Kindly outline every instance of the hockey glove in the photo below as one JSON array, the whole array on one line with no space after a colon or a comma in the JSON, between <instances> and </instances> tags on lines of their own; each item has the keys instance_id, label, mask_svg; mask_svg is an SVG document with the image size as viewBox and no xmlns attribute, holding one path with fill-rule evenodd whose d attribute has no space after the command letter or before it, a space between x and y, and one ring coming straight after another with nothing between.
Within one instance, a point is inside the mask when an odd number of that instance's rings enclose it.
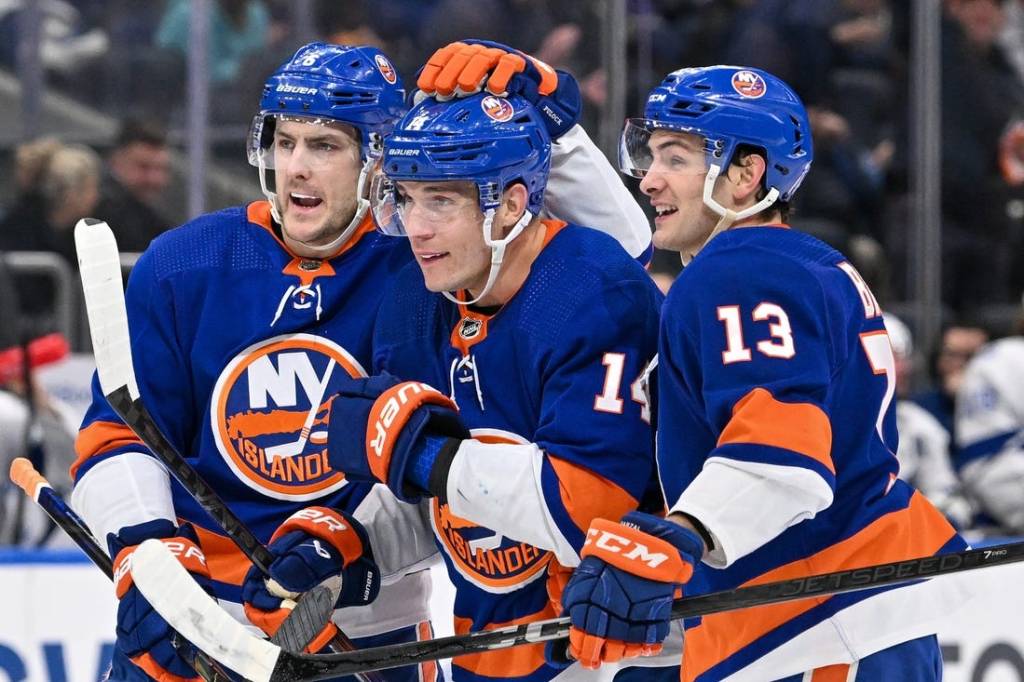
<instances>
[{"instance_id":1,"label":"hockey glove","mask_svg":"<svg viewBox=\"0 0 1024 682\"><path fill-rule=\"evenodd\" d=\"M413 381L402 382L387 373L367 378L345 380L331 402L328 429L328 456L332 467L344 472L347 479L384 483L400 500L416 504L429 489L415 470L432 467L438 452L436 445L446 439L467 439L471 436L459 419L456 406L451 400L429 385Z\"/></svg>"},{"instance_id":2,"label":"hockey glove","mask_svg":"<svg viewBox=\"0 0 1024 682\"><path fill-rule=\"evenodd\" d=\"M371 603L377 596L380 586L380 574L374 561L365 529L352 517L342 512L314 505L292 514L273 534L268 549L274 557L270 567L269 578L253 566L247 573L242 588L244 610L250 621L269 635L275 634L301 594L329 580L341 580L340 592L335 607L360 606ZM305 649L309 652L317 652L326 645L336 632L335 625L329 621Z\"/></svg>"},{"instance_id":3,"label":"hockey glove","mask_svg":"<svg viewBox=\"0 0 1024 682\"><path fill-rule=\"evenodd\" d=\"M116 635L116 647L147 675L159 682L176 682L200 679L188 662L195 656L195 649L189 645L177 650L172 642L175 632L146 599L134 584L131 572L131 555L140 543L151 538L158 538L164 543L206 591L212 593L205 557L198 546L198 540L192 528L186 524L177 529L170 520L158 519L134 526L122 528L118 535L108 535L108 546L114 559L114 579L118 600Z\"/></svg>"},{"instance_id":4,"label":"hockey glove","mask_svg":"<svg viewBox=\"0 0 1024 682\"><path fill-rule=\"evenodd\" d=\"M575 125L580 117L582 105L579 86L575 78L567 72L554 69L547 64L511 47L491 41L469 39L452 43L435 51L421 71L417 80L417 88L428 96L443 100L477 93L484 89L497 96L520 95L529 100L543 117L551 139L555 140Z\"/></svg>"},{"instance_id":5,"label":"hockey glove","mask_svg":"<svg viewBox=\"0 0 1024 682\"><path fill-rule=\"evenodd\" d=\"M677 592L689 579L703 552L703 542L697 534L668 520L640 512L630 512L618 523L598 518L592 522L581 554L582 562L576 569L564 591L562 603L571 620L569 651L585 668L591 669L629 657L655 655L661 651L661 643L668 635L672 602ZM552 646L547 648L549 658L554 658Z\"/></svg>"}]
</instances>

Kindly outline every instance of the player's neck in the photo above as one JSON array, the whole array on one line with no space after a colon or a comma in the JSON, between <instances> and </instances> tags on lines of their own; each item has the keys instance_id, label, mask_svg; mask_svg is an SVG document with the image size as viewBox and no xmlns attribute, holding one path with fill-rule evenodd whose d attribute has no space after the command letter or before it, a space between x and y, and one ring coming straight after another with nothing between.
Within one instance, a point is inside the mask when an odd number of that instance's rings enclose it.
<instances>
[{"instance_id":1,"label":"player's neck","mask_svg":"<svg viewBox=\"0 0 1024 682\"><path fill-rule=\"evenodd\" d=\"M544 247L545 230L542 222L535 217L517 238L513 239L506 249L501 270L491 290L477 305L482 306L501 306L512 298L526 280L533 262Z\"/></svg>"}]
</instances>

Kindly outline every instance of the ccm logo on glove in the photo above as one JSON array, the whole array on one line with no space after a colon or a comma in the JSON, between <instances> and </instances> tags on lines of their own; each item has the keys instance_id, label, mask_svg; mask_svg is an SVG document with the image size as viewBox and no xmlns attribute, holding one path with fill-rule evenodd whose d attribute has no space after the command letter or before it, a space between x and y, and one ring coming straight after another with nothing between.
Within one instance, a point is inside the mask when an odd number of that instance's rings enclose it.
<instances>
[{"instance_id":1,"label":"ccm logo on glove","mask_svg":"<svg viewBox=\"0 0 1024 682\"><path fill-rule=\"evenodd\" d=\"M398 425L404 425L411 413L425 402L434 402L440 404L449 404L448 400L436 389L422 382L404 382L393 387L386 392L374 403L370 418L372 425L368 431L368 449L372 450L377 457L384 457L386 447L390 451L389 437L398 435L400 430L393 434L388 431L398 418ZM434 394L441 399L440 401L428 394Z\"/></svg>"},{"instance_id":2,"label":"ccm logo on glove","mask_svg":"<svg viewBox=\"0 0 1024 682\"><path fill-rule=\"evenodd\" d=\"M612 565L640 576L659 581L685 583L692 573L692 567L679 559L679 551L668 542L630 526L601 519L595 519L588 531L588 536L581 553L581 557L595 556Z\"/></svg>"}]
</instances>

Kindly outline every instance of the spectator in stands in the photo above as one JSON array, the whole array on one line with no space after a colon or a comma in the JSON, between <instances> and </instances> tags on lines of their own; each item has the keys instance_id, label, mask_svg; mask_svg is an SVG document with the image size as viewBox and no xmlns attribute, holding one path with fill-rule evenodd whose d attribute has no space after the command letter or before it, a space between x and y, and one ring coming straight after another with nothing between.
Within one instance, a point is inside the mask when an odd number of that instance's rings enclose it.
<instances>
[{"instance_id":1,"label":"spectator in stands","mask_svg":"<svg viewBox=\"0 0 1024 682\"><path fill-rule=\"evenodd\" d=\"M126 119L122 125L115 145L108 158L101 189L101 198L94 214L109 223L117 237L120 251L143 252L152 239L170 227L171 223L156 209L167 188L170 180L170 154L164 129L157 124L133 119Z\"/></svg>"},{"instance_id":2,"label":"spectator in stands","mask_svg":"<svg viewBox=\"0 0 1024 682\"><path fill-rule=\"evenodd\" d=\"M73 269L77 262L74 250L73 227L80 218L93 214L98 202L101 160L94 150L81 145L63 145L52 140L40 140L21 147L16 153L16 180L21 191L15 203L0 222L0 251L53 251L62 256ZM18 279L17 286L23 313L36 316L52 309L53 289L48 278L23 277Z\"/></svg>"},{"instance_id":3,"label":"spectator in stands","mask_svg":"<svg viewBox=\"0 0 1024 682\"><path fill-rule=\"evenodd\" d=\"M15 149L14 164L15 201L7 210L0 225L0 251L26 250L31 251L48 250L53 247L46 231L40 229L42 197L41 188L42 179L53 155L62 146L59 140L53 137L43 137L20 145Z\"/></svg>"},{"instance_id":4,"label":"spectator in stands","mask_svg":"<svg viewBox=\"0 0 1024 682\"><path fill-rule=\"evenodd\" d=\"M92 149L81 145L63 145L52 139L43 139L20 147L16 153L16 168L15 175L19 193L15 203L0 222L0 250L14 251L43 250L57 251L74 263L73 241L69 232L79 218L93 213L99 197L100 158Z\"/></svg>"},{"instance_id":5,"label":"spectator in stands","mask_svg":"<svg viewBox=\"0 0 1024 682\"><path fill-rule=\"evenodd\" d=\"M1019 237L1007 215L1008 202L1021 198L1020 191L1011 189L1000 171L1000 143L1005 133L1024 112L1024 90L1015 72L996 42L1004 23L1003 6L996 0L946 0L942 42L942 129L944 240L948 245L943 278L955 284L955 289L947 291L948 303L958 310L968 310L978 305L1009 302L1015 298L1017 290L1012 278L1019 263L1012 260L1019 248Z\"/></svg>"},{"instance_id":6,"label":"spectator in stands","mask_svg":"<svg viewBox=\"0 0 1024 682\"><path fill-rule=\"evenodd\" d=\"M211 3L211 11L209 37L209 67L213 86L234 82L237 78L245 57L264 48L268 40L270 19L268 9L261 0L217 0ZM156 33L156 42L159 47L172 50L186 57L192 44L190 33L191 0L171 0Z\"/></svg>"},{"instance_id":7,"label":"spectator in stands","mask_svg":"<svg viewBox=\"0 0 1024 682\"><path fill-rule=\"evenodd\" d=\"M953 461L956 461L956 443L954 422L955 400L963 380L964 372L970 359L990 338L988 331L979 325L969 322L954 322L944 328L941 337L941 342L932 359L931 368L934 387L930 390L915 396L914 401L934 416L950 435Z\"/></svg>"}]
</instances>

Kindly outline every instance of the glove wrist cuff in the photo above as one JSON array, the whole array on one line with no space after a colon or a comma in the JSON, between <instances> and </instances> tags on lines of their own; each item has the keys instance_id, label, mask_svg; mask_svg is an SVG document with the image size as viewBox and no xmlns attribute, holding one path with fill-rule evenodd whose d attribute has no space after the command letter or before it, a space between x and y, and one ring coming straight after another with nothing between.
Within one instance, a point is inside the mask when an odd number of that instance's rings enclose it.
<instances>
[{"instance_id":1,"label":"glove wrist cuff","mask_svg":"<svg viewBox=\"0 0 1024 682\"><path fill-rule=\"evenodd\" d=\"M356 527L357 521L336 510L320 506L311 506L298 511L293 514L280 525L271 537L271 543L290 531L299 531L327 542L340 553L344 568L363 556L365 551L364 543Z\"/></svg>"},{"instance_id":2,"label":"glove wrist cuff","mask_svg":"<svg viewBox=\"0 0 1024 682\"><path fill-rule=\"evenodd\" d=\"M179 537L159 539L190 573L210 578L205 556L199 546L190 539ZM116 596L119 600L132 588L133 584L131 568L131 556L139 545L133 545L122 549L115 558L113 575Z\"/></svg>"}]
</instances>

